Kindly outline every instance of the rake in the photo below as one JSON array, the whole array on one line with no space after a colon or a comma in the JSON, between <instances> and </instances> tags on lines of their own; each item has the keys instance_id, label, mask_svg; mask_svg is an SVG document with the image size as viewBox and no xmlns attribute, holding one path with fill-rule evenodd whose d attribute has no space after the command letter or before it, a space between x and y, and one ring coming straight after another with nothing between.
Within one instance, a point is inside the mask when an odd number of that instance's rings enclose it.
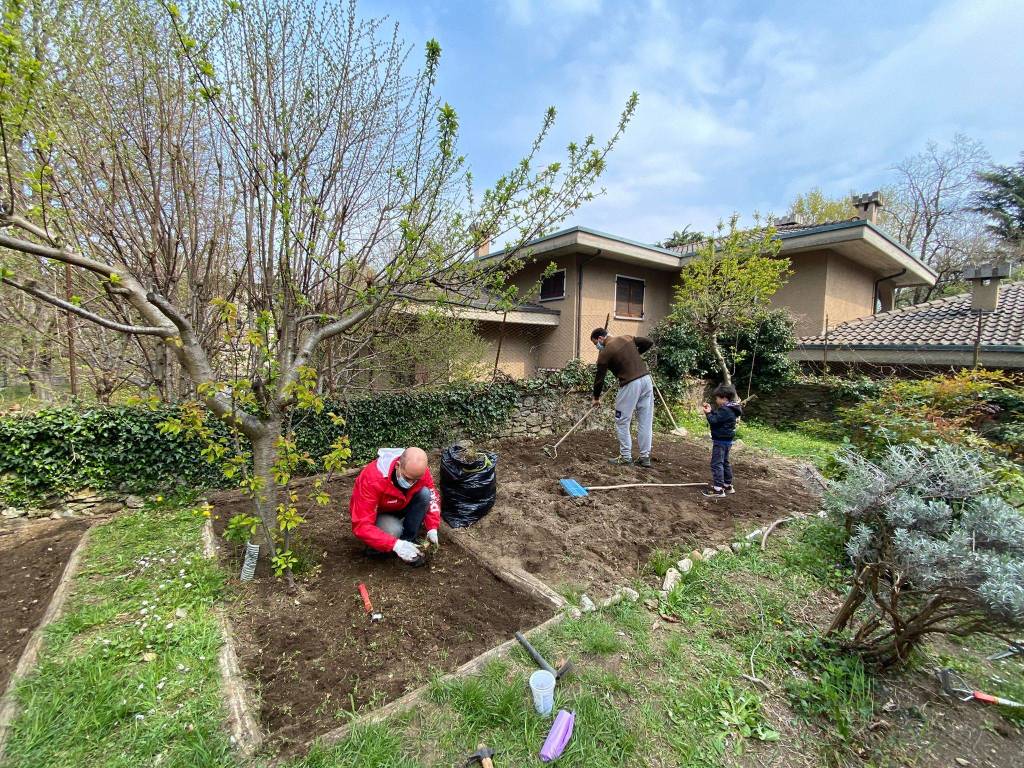
<instances>
[{"instance_id":1,"label":"rake","mask_svg":"<svg viewBox=\"0 0 1024 768\"><path fill-rule=\"evenodd\" d=\"M686 430L679 427L674 417L674 414L657 386L652 377L652 383L655 391L670 419L673 426L673 428L669 433L683 437L689 436Z\"/></svg>"},{"instance_id":2,"label":"rake","mask_svg":"<svg viewBox=\"0 0 1024 768\"><path fill-rule=\"evenodd\" d=\"M575 424L553 445L544 446L542 450L547 456L553 459L557 458L557 449L568 436L578 429L597 407L592 405L580 420Z\"/></svg>"},{"instance_id":3,"label":"rake","mask_svg":"<svg viewBox=\"0 0 1024 768\"><path fill-rule=\"evenodd\" d=\"M584 487L577 480L566 478L562 478L559 482L564 491L571 497L575 498L579 498L588 496L590 491L645 487L707 487L707 482L685 483L635 483L601 486L596 486Z\"/></svg>"}]
</instances>

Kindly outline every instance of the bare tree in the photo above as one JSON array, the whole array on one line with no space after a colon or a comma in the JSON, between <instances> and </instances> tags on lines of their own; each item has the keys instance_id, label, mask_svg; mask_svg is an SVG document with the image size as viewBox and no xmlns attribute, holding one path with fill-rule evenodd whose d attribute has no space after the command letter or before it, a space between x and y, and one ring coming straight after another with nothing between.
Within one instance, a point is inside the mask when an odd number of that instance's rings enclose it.
<instances>
[{"instance_id":1,"label":"bare tree","mask_svg":"<svg viewBox=\"0 0 1024 768\"><path fill-rule=\"evenodd\" d=\"M289 530L297 514L281 490L301 460L288 434L294 407L322 407L317 382L325 344L336 339L353 360L388 316L413 304L450 306L484 294L506 301L514 294L505 277L525 242L549 229L589 198L610 151L636 107L634 93L609 141L569 144L565 163L536 164L556 113L550 109L527 156L482 195L476 196L465 158L457 152L458 118L453 107L438 102L434 90L441 47L430 40L422 70L410 67L411 49L379 20L360 20L354 3L260 0L244 3L199 2L185 9L168 3L162 17L147 3L93 0L54 38L55 64L45 67L44 108L36 110L37 134L46 131L46 145L31 140L26 167L41 168L49 189L34 205L11 183L1 220L0 246L49 264L69 265L89 278L97 308L79 306L24 282L16 265L4 268L2 283L115 332L159 341L191 381L201 402L251 450L251 463L230 458L230 447L204 427L200 416L189 412L167 428L191 431L209 442L205 455L240 473L254 499L263 537L280 571L289 571ZM507 259L483 262L474 255L482 241L501 238L509 243ZM21 153L26 142L6 142L7 154ZM339 440L337 460L348 454Z\"/></svg>"},{"instance_id":2,"label":"bare tree","mask_svg":"<svg viewBox=\"0 0 1024 768\"><path fill-rule=\"evenodd\" d=\"M881 223L901 244L939 275L935 285L912 290L912 302L918 303L942 294L957 281L964 266L985 258L992 248L983 217L971 210L971 200L978 186L977 173L989 164L989 156L981 143L957 133L947 148L930 141L923 151L895 165L896 183L884 191L885 206Z\"/></svg>"}]
</instances>

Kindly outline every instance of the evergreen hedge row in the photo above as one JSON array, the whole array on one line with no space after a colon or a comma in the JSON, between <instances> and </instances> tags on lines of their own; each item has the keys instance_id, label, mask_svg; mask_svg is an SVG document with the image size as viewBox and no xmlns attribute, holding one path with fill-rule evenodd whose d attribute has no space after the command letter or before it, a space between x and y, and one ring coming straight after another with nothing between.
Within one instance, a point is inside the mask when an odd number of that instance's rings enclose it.
<instances>
[{"instance_id":1,"label":"evergreen hedge row","mask_svg":"<svg viewBox=\"0 0 1024 768\"><path fill-rule=\"evenodd\" d=\"M0 502L16 504L83 487L145 491L182 484L201 487L218 487L226 484L218 469L199 457L200 446L184 437L161 434L157 425L177 412L176 406L163 406L155 410L123 406L51 408L31 414L0 419ZM329 401L323 412L296 410L293 415L294 432L299 448L317 459L330 451L329 444L340 435L328 414L344 416L355 462L369 460L380 446L419 445L435 448L461 437L484 438L500 433L527 396L585 391L593 381L592 368L576 363L558 372L536 379L455 386L441 389L382 394L344 401ZM210 418L219 431L227 428Z\"/></svg>"}]
</instances>

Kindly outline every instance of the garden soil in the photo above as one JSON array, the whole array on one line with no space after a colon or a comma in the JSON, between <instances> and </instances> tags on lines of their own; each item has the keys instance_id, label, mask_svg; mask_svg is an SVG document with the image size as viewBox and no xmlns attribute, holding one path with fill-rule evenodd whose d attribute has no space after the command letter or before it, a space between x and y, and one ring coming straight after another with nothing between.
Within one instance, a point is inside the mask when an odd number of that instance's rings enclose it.
<instances>
[{"instance_id":1,"label":"garden soil","mask_svg":"<svg viewBox=\"0 0 1024 768\"><path fill-rule=\"evenodd\" d=\"M6 689L7 684L33 631L45 612L72 552L88 525L86 520L45 520L3 529L0 533L0 599L0 692Z\"/></svg>"},{"instance_id":2,"label":"garden soil","mask_svg":"<svg viewBox=\"0 0 1024 768\"><path fill-rule=\"evenodd\" d=\"M241 666L259 693L261 723L285 751L292 751L308 740L346 722L353 710L379 706L428 681L434 672L448 672L494 646L511 639L515 632L535 627L554 614L553 608L513 589L490 574L456 544L444 541L425 567L411 568L392 556L370 557L352 535L347 510L352 477L330 483L330 493L344 507L314 508L298 505L307 522L303 527L304 551L315 571L299 578L295 591L258 570L256 581L240 586L232 614ZM213 498L217 529L232 515L247 510L246 502L233 494ZM383 621L370 623L358 591L358 583L365 582L375 611L383 613Z\"/></svg>"},{"instance_id":3,"label":"garden soil","mask_svg":"<svg viewBox=\"0 0 1024 768\"><path fill-rule=\"evenodd\" d=\"M301 528L308 570L292 593L260 567L257 581L241 586L232 612L241 664L259 693L261 722L287 749L345 722L352 710L380 705L427 681L434 671L448 671L551 616L552 609L506 586L451 540L464 540L496 565L522 567L552 585L586 588L595 598L634 578L656 549L682 550L733 541L735 531L753 529L787 514L815 511L818 498L804 486L800 465L742 449L734 456L736 494L717 501L703 498L699 488L651 488L597 491L582 501L563 495L557 479L570 476L589 486L633 482L698 482L707 478L710 443L659 437L652 469L608 466L617 444L610 434L592 432L569 438L552 461L542 453L543 441L512 439L480 446L498 452L498 498L494 509L473 527L442 533L441 548L426 568L412 569L391 556L380 559L368 556L352 535L347 507L354 476L335 477L325 485L333 500L329 507L311 508L305 499L313 478L297 479L291 486L300 496L299 509L308 522ZM236 492L211 495L218 534L232 515L250 511L249 502ZM370 624L357 591L358 582L366 583L375 609L384 614L383 622ZM438 477L439 451L431 459L432 473ZM236 552L230 567L239 568Z\"/></svg>"},{"instance_id":4,"label":"garden soil","mask_svg":"<svg viewBox=\"0 0 1024 768\"><path fill-rule=\"evenodd\" d=\"M457 533L471 539L474 549L487 552L496 563L520 567L553 586L588 589L592 597L610 592L638 575L656 549L681 552L734 541L736 536L791 514L817 512L818 495L809 487L804 466L745 448L734 450L731 460L734 469L736 493L720 500L702 497L700 488L633 488L592 492L584 499L571 499L562 493L557 480L571 477L585 486L624 484L638 482L675 483L708 481L711 441L656 436L651 469L611 466L607 460L617 454L617 441L610 432L587 432L569 437L552 461L541 452L542 442L520 438L486 447L498 450L498 497L493 512L473 526Z\"/></svg>"}]
</instances>

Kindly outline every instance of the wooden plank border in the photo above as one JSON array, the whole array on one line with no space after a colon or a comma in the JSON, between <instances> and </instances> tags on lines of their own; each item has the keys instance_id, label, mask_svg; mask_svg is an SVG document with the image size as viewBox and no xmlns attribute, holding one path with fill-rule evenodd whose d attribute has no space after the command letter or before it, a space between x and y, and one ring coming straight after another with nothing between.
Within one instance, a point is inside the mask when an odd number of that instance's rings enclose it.
<instances>
[{"instance_id":1,"label":"wooden plank border","mask_svg":"<svg viewBox=\"0 0 1024 768\"><path fill-rule=\"evenodd\" d=\"M34 670L42 647L47 626L59 618L72 588L72 582L78 571L92 528L86 528L71 554L45 613L36 627L27 643L11 676L0 704L0 761L3 760L7 740L12 725L18 714L18 704L15 692L17 685Z\"/></svg>"},{"instance_id":2,"label":"wooden plank border","mask_svg":"<svg viewBox=\"0 0 1024 768\"><path fill-rule=\"evenodd\" d=\"M223 640L218 659L224 701L227 709L229 730L233 743L242 754L248 756L254 754L266 737L254 715L254 697L251 689L241 671L230 621L223 605L215 604L214 609ZM215 561L219 555L211 520L207 519L202 530L203 551L206 557Z\"/></svg>"}]
</instances>

